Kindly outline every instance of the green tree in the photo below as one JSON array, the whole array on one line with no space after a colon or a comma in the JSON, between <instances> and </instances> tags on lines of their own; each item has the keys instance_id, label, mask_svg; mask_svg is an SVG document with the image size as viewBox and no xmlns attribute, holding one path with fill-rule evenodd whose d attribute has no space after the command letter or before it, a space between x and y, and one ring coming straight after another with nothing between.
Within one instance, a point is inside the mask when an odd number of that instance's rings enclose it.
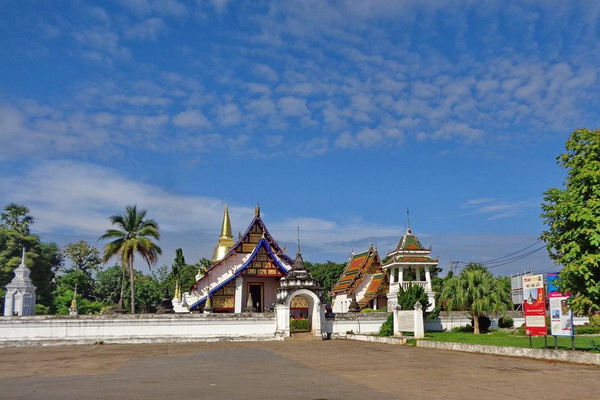
<instances>
[{"instance_id":1,"label":"green tree","mask_svg":"<svg viewBox=\"0 0 600 400\"><path fill-rule=\"evenodd\" d=\"M77 286L77 291L76 300L79 314L93 314L98 313L102 310L103 306L102 302L97 301L92 298L92 281L86 273L79 269L70 269L59 276L56 280L56 288L53 292L53 307L56 314L63 315L69 315L71 303L74 297L75 284Z\"/></svg>"},{"instance_id":2,"label":"green tree","mask_svg":"<svg viewBox=\"0 0 600 400\"><path fill-rule=\"evenodd\" d=\"M146 219L147 210L141 210L138 212L136 205L126 207L124 215L114 215L108 218L113 225L117 225L120 229L109 229L98 240L114 239L104 246L104 250L103 261L106 262L113 257L118 257L123 266L127 266L130 278L130 295L131 301L130 308L132 314L135 314L135 282L134 259L136 253L140 255L146 262L150 268L155 265L162 252L161 248L151 240L153 238L159 241L160 237L158 224L153 219Z\"/></svg>"},{"instance_id":3,"label":"green tree","mask_svg":"<svg viewBox=\"0 0 600 400\"><path fill-rule=\"evenodd\" d=\"M59 247L53 243L43 243L37 235L27 235L13 229L0 228L0 301L4 301L5 287L14 277L14 270L21 262L23 247L26 251L25 261L31 272L31 278L33 283L36 287L36 303L49 307L52 303L53 280L58 269L62 264L62 256Z\"/></svg>"},{"instance_id":4,"label":"green tree","mask_svg":"<svg viewBox=\"0 0 600 400\"><path fill-rule=\"evenodd\" d=\"M63 272L57 280L57 289L62 283L71 282L68 287L72 289L75 282L78 284L78 294L89 300L93 300L93 295L94 277L98 270L101 264L100 254L98 250L84 241L72 243L65 246L62 251L63 255L71 261L71 266Z\"/></svg>"},{"instance_id":5,"label":"green tree","mask_svg":"<svg viewBox=\"0 0 600 400\"><path fill-rule=\"evenodd\" d=\"M102 261L98 249L84 241L79 241L66 245L63 249L64 256L71 260L72 268L82 271L91 277L92 277L97 273L101 266Z\"/></svg>"},{"instance_id":6,"label":"green tree","mask_svg":"<svg viewBox=\"0 0 600 400\"><path fill-rule=\"evenodd\" d=\"M2 226L7 229L11 229L16 231L24 235L29 235L29 225L34 222L33 217L26 215L29 213L29 209L25 206L14 203L11 203L5 207L4 212L0 215L0 219L3 221Z\"/></svg>"},{"instance_id":7,"label":"green tree","mask_svg":"<svg viewBox=\"0 0 600 400\"><path fill-rule=\"evenodd\" d=\"M479 322L479 317L488 312L494 313L498 313L506 311L508 307L509 292L503 282L494 277L484 265L475 263L469 263L458 275L454 275L445 282L440 295L440 299L446 306L449 313L454 309L461 309L469 312L474 321L473 326L475 335L480 333Z\"/></svg>"},{"instance_id":8,"label":"green tree","mask_svg":"<svg viewBox=\"0 0 600 400\"><path fill-rule=\"evenodd\" d=\"M128 289L127 280L123 280L123 267L119 265L114 265L98 272L96 275L93 292L94 296L105 305L112 305L117 304L119 300L124 296L121 293L122 289Z\"/></svg>"},{"instance_id":9,"label":"green tree","mask_svg":"<svg viewBox=\"0 0 600 400\"><path fill-rule=\"evenodd\" d=\"M571 134L566 143L566 152L557 157L557 163L566 170L567 175L563 188L552 188L545 192L541 215L548 228L541 234L541 239L545 241L550 257L564 268L559 273L558 284L562 292L569 292L573 295L572 304L573 311L580 314L591 314L600 309L600 131L590 131L586 129L579 129Z\"/></svg>"},{"instance_id":10,"label":"green tree","mask_svg":"<svg viewBox=\"0 0 600 400\"><path fill-rule=\"evenodd\" d=\"M178 282L182 290L184 291L190 288L196 281L196 276L199 271L204 273L210 264L210 260L202 258L194 265L186 264L182 249L176 249L176 256L169 272L167 265L154 270L152 275L158 283L161 289L167 288L169 295L174 296L175 287Z\"/></svg>"},{"instance_id":11,"label":"green tree","mask_svg":"<svg viewBox=\"0 0 600 400\"><path fill-rule=\"evenodd\" d=\"M336 263L329 260L324 263L315 263L305 262L305 266L315 279L319 281L323 290L326 303L331 303L330 293L332 288L336 283L343 272L346 265L345 263Z\"/></svg>"},{"instance_id":12,"label":"green tree","mask_svg":"<svg viewBox=\"0 0 600 400\"><path fill-rule=\"evenodd\" d=\"M113 305L119 301L121 288L124 288L126 296L130 297L130 286L127 279L122 282L122 266L116 265L97 272L94 288L94 296L105 305ZM152 271L152 275L145 275L139 271L135 270L136 294L135 302L137 311L148 312L152 312L162 297L161 289L158 281L155 275L159 271L166 269L166 267L160 267ZM129 300L124 306L130 306Z\"/></svg>"},{"instance_id":13,"label":"green tree","mask_svg":"<svg viewBox=\"0 0 600 400\"><path fill-rule=\"evenodd\" d=\"M145 275L138 271L136 271L136 303L139 310L146 313L154 312L162 297L162 295L158 281L153 276Z\"/></svg>"},{"instance_id":14,"label":"green tree","mask_svg":"<svg viewBox=\"0 0 600 400\"><path fill-rule=\"evenodd\" d=\"M424 288L421 286L410 283L407 289L405 291L400 285L397 296L398 300L398 304L402 310L413 310L414 306L417 301L421 303L423 312L429 308L430 304L428 295Z\"/></svg>"}]
</instances>

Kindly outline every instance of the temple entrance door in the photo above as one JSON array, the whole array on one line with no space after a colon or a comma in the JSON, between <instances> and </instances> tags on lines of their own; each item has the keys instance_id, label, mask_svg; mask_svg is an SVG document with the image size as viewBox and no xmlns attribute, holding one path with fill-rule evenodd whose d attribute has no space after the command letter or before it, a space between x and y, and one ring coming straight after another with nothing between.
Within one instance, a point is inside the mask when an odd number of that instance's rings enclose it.
<instances>
[{"instance_id":1,"label":"temple entrance door","mask_svg":"<svg viewBox=\"0 0 600 400\"><path fill-rule=\"evenodd\" d=\"M263 312L263 283L250 283L248 286L248 295L251 297L253 306L255 308L255 312Z\"/></svg>"}]
</instances>

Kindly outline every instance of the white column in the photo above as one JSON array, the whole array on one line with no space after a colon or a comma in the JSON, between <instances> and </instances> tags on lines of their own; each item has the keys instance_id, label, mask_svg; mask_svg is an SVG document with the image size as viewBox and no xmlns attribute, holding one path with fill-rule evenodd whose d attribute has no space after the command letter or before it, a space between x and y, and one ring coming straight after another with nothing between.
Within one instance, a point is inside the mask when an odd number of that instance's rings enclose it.
<instances>
[{"instance_id":1,"label":"white column","mask_svg":"<svg viewBox=\"0 0 600 400\"><path fill-rule=\"evenodd\" d=\"M421 281L421 271L422 267L416 266L415 267L416 277L416 281Z\"/></svg>"},{"instance_id":2,"label":"white column","mask_svg":"<svg viewBox=\"0 0 600 400\"><path fill-rule=\"evenodd\" d=\"M235 281L235 301L234 312L236 313L240 313L242 312L242 308L243 286L243 278L240 276L238 276Z\"/></svg>"},{"instance_id":3,"label":"white column","mask_svg":"<svg viewBox=\"0 0 600 400\"><path fill-rule=\"evenodd\" d=\"M395 276L396 268L391 267L389 271L390 271L390 284L394 284L395 282Z\"/></svg>"},{"instance_id":4,"label":"white column","mask_svg":"<svg viewBox=\"0 0 600 400\"><path fill-rule=\"evenodd\" d=\"M427 290L431 291L432 290L431 281L430 267L428 266L426 266L424 267L425 271L425 278L427 282Z\"/></svg>"},{"instance_id":5,"label":"white column","mask_svg":"<svg viewBox=\"0 0 600 400\"><path fill-rule=\"evenodd\" d=\"M404 278L403 280L403 269L401 266L399 269L399 273L398 277L399 285L401 286L403 282Z\"/></svg>"}]
</instances>

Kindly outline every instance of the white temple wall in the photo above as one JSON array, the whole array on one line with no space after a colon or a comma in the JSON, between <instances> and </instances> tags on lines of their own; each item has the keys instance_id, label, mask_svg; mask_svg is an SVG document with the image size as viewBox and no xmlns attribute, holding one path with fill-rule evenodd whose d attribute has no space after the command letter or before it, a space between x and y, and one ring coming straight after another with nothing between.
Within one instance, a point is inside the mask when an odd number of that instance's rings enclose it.
<instances>
[{"instance_id":1,"label":"white temple wall","mask_svg":"<svg viewBox=\"0 0 600 400\"><path fill-rule=\"evenodd\" d=\"M333 300L332 311L335 313L344 313L348 312L349 305L352 300L350 295L350 297L345 294L337 294Z\"/></svg>"},{"instance_id":2,"label":"white temple wall","mask_svg":"<svg viewBox=\"0 0 600 400\"><path fill-rule=\"evenodd\" d=\"M46 344L59 343L93 343L97 342L112 343L185 342L207 340L275 340L276 323L275 314L268 314L249 316L237 314L190 314L183 316L177 315L148 315L109 317L103 316L81 316L75 317L41 316L0 319L0 345L39 342Z\"/></svg>"}]
</instances>

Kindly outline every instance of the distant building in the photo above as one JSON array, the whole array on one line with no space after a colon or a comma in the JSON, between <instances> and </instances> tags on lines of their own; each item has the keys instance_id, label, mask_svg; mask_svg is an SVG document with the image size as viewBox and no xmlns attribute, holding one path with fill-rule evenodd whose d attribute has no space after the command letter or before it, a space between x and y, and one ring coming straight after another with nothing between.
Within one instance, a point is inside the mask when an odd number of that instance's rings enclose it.
<instances>
[{"instance_id":1,"label":"distant building","mask_svg":"<svg viewBox=\"0 0 600 400\"><path fill-rule=\"evenodd\" d=\"M333 302L332 311L339 313L348 312L350 305L355 297L360 309L368 308L379 309L387 306L388 279L386 274L382 268L381 260L376 249L372 246L367 250L356 254L353 252L350 257L342 274L333 288L331 294Z\"/></svg>"},{"instance_id":2,"label":"distant building","mask_svg":"<svg viewBox=\"0 0 600 400\"><path fill-rule=\"evenodd\" d=\"M30 270L25 264L25 249L23 248L22 260L19 266L14 271L15 276L11 282L6 287L4 312L4 316L29 316L34 315L34 311L36 296L36 288L33 284L30 278Z\"/></svg>"}]
</instances>

